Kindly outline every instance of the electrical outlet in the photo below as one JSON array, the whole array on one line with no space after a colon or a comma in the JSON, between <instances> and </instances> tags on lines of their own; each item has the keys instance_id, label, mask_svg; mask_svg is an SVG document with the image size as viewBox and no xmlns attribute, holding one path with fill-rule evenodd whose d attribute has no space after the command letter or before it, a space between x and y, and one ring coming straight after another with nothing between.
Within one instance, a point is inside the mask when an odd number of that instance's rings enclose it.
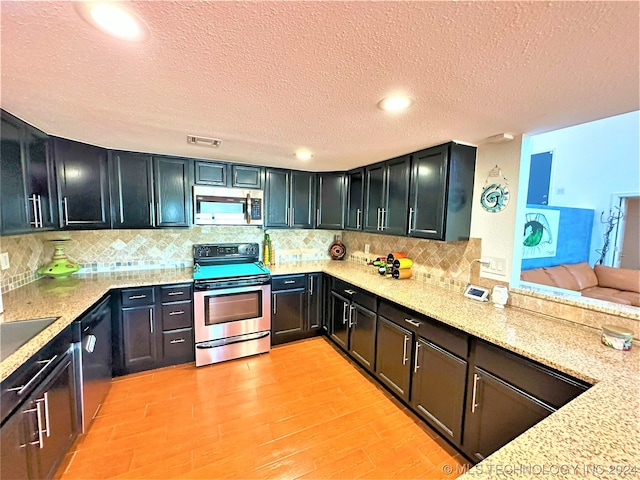
<instances>
[{"instance_id":1,"label":"electrical outlet","mask_svg":"<svg viewBox=\"0 0 640 480\"><path fill-rule=\"evenodd\" d=\"M9 269L10 265L8 252L5 252L0 254L0 268L1 270L5 270Z\"/></svg>"},{"instance_id":2,"label":"electrical outlet","mask_svg":"<svg viewBox=\"0 0 640 480\"><path fill-rule=\"evenodd\" d=\"M483 257L482 260L488 262L488 265L481 265L481 272L485 273L489 273L501 275L505 275L506 271L506 258L490 257Z\"/></svg>"},{"instance_id":3,"label":"electrical outlet","mask_svg":"<svg viewBox=\"0 0 640 480\"><path fill-rule=\"evenodd\" d=\"M370 252L370 244L365 244L364 247L364 252L365 254L369 254Z\"/></svg>"}]
</instances>

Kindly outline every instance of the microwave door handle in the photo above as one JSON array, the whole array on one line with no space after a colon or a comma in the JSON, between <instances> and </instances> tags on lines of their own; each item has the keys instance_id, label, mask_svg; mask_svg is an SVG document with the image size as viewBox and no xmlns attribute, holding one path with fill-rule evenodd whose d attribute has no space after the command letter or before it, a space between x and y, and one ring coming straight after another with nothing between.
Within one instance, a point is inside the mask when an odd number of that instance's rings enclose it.
<instances>
[{"instance_id":1,"label":"microwave door handle","mask_svg":"<svg viewBox=\"0 0 640 480\"><path fill-rule=\"evenodd\" d=\"M252 219L251 216L251 198L250 194L247 194L246 199L246 218L247 224L250 224Z\"/></svg>"}]
</instances>

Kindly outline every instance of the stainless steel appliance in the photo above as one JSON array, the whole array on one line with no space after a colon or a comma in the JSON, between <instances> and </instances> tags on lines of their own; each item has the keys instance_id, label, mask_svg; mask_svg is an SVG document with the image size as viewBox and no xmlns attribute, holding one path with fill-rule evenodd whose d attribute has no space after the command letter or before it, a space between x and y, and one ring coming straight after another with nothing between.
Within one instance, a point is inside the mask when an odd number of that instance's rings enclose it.
<instances>
[{"instance_id":1,"label":"stainless steel appliance","mask_svg":"<svg viewBox=\"0 0 640 480\"><path fill-rule=\"evenodd\" d=\"M257 243L246 243L242 244L204 244L194 245L194 319L196 366L200 366L270 351L271 307L271 297L270 272L259 260L259 247Z\"/></svg>"},{"instance_id":2,"label":"stainless steel appliance","mask_svg":"<svg viewBox=\"0 0 640 480\"><path fill-rule=\"evenodd\" d=\"M193 189L194 213L194 224L199 225L263 225L263 190L200 186L195 185Z\"/></svg>"}]
</instances>

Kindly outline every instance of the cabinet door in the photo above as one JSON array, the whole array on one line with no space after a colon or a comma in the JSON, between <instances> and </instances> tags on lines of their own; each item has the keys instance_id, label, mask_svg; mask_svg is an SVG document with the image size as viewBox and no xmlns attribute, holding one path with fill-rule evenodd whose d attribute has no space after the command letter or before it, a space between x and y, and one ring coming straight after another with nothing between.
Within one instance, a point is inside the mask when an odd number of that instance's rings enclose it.
<instances>
[{"instance_id":1,"label":"cabinet door","mask_svg":"<svg viewBox=\"0 0 640 480\"><path fill-rule=\"evenodd\" d=\"M414 358L411 403L418 413L443 434L459 446L461 442L461 435L467 367L467 362L456 357L432 343L419 338L416 342L416 349Z\"/></svg>"},{"instance_id":2,"label":"cabinet door","mask_svg":"<svg viewBox=\"0 0 640 480\"><path fill-rule=\"evenodd\" d=\"M313 228L315 223L315 174L310 172L291 171L291 199L290 203L291 209L291 226L295 228Z\"/></svg>"},{"instance_id":3,"label":"cabinet door","mask_svg":"<svg viewBox=\"0 0 640 480\"><path fill-rule=\"evenodd\" d=\"M378 232L381 231L381 216L384 205L385 175L385 167L384 163L379 163L365 168L365 208L363 228L366 231Z\"/></svg>"},{"instance_id":4,"label":"cabinet door","mask_svg":"<svg viewBox=\"0 0 640 480\"><path fill-rule=\"evenodd\" d=\"M56 138L53 140L59 197L59 215L61 228L69 228L73 229L88 228L110 228L110 209L108 181L108 162L106 150L101 148L64 139Z\"/></svg>"},{"instance_id":5,"label":"cabinet door","mask_svg":"<svg viewBox=\"0 0 640 480\"><path fill-rule=\"evenodd\" d=\"M345 178L344 174L338 173L318 173L318 193L316 215L316 228L329 229L344 229L344 204Z\"/></svg>"},{"instance_id":6,"label":"cabinet door","mask_svg":"<svg viewBox=\"0 0 640 480\"><path fill-rule=\"evenodd\" d=\"M289 171L273 169L266 169L265 205L266 210L265 223L265 227L288 227L290 223L289 197L290 187L290 176Z\"/></svg>"},{"instance_id":7,"label":"cabinet door","mask_svg":"<svg viewBox=\"0 0 640 480\"><path fill-rule=\"evenodd\" d=\"M1 119L0 160L0 198L1 228L2 234L8 234L25 233L31 231L30 222L34 219L27 217L27 196L25 182L26 171L23 156L22 141L23 129L18 120L14 120L3 114Z\"/></svg>"},{"instance_id":8,"label":"cabinet door","mask_svg":"<svg viewBox=\"0 0 640 480\"><path fill-rule=\"evenodd\" d=\"M379 379L405 401L409 400L410 384L412 336L411 332L382 317L378 316L377 328L375 372Z\"/></svg>"},{"instance_id":9,"label":"cabinet door","mask_svg":"<svg viewBox=\"0 0 640 480\"><path fill-rule=\"evenodd\" d=\"M302 338L305 330L306 314L306 289L297 289L293 290L272 292L272 319L271 332L272 344L275 345Z\"/></svg>"},{"instance_id":10,"label":"cabinet door","mask_svg":"<svg viewBox=\"0 0 640 480\"><path fill-rule=\"evenodd\" d=\"M156 208L156 227L188 227L190 223L191 199L190 187L189 160L182 158L154 157L154 185Z\"/></svg>"},{"instance_id":11,"label":"cabinet door","mask_svg":"<svg viewBox=\"0 0 640 480\"><path fill-rule=\"evenodd\" d=\"M409 230L409 236L434 239L443 239L446 179L449 147L445 145L424 150L413 155L412 162L410 197L410 206L411 210Z\"/></svg>"},{"instance_id":12,"label":"cabinet door","mask_svg":"<svg viewBox=\"0 0 640 480\"><path fill-rule=\"evenodd\" d=\"M12 479L19 480L37 477L36 473L29 475L29 463L27 453L27 442L25 430L26 422L25 416L30 413L23 413L24 407L20 407L4 424L0 430L0 478L5 479Z\"/></svg>"},{"instance_id":13,"label":"cabinet door","mask_svg":"<svg viewBox=\"0 0 640 480\"><path fill-rule=\"evenodd\" d=\"M373 371L374 367L376 332L376 314L373 312L357 304L351 304L350 309L351 328L350 337L350 353L368 370Z\"/></svg>"},{"instance_id":14,"label":"cabinet door","mask_svg":"<svg viewBox=\"0 0 640 480\"><path fill-rule=\"evenodd\" d=\"M308 330L313 331L317 331L321 329L323 325L323 275L320 273L313 273L307 275L308 289L308 312L307 316L308 320Z\"/></svg>"},{"instance_id":15,"label":"cabinet door","mask_svg":"<svg viewBox=\"0 0 640 480\"><path fill-rule=\"evenodd\" d=\"M27 192L31 199L31 208L35 209L34 213L37 217L40 225L36 228L52 230L57 227L55 188L55 178L53 166L53 157L50 152L50 143L48 135L27 125L25 133L25 142L28 180L27 187Z\"/></svg>"},{"instance_id":16,"label":"cabinet door","mask_svg":"<svg viewBox=\"0 0 640 480\"><path fill-rule=\"evenodd\" d=\"M347 173L347 194L346 221L345 228L349 230L361 230L363 222L364 187L364 169L358 169Z\"/></svg>"},{"instance_id":17,"label":"cabinet door","mask_svg":"<svg viewBox=\"0 0 640 480\"><path fill-rule=\"evenodd\" d=\"M245 165L234 165L232 167L232 187L260 189L262 188L264 173L264 168L255 166Z\"/></svg>"},{"instance_id":18,"label":"cabinet door","mask_svg":"<svg viewBox=\"0 0 640 480\"><path fill-rule=\"evenodd\" d=\"M122 322L124 361L125 372L129 373L146 369L155 365L158 357L157 339L159 330L154 307L150 306L122 310Z\"/></svg>"},{"instance_id":19,"label":"cabinet door","mask_svg":"<svg viewBox=\"0 0 640 480\"><path fill-rule=\"evenodd\" d=\"M382 232L395 235L406 235L407 231L408 202L409 188L410 155L405 156L390 160L385 163L386 173L384 209L382 221Z\"/></svg>"},{"instance_id":20,"label":"cabinet door","mask_svg":"<svg viewBox=\"0 0 640 480\"><path fill-rule=\"evenodd\" d=\"M76 409L75 410L76 395L74 383L72 355L68 355L33 394L31 403L32 407L41 410L41 421L40 425L43 431L40 444L34 450L38 474L37 478L51 478L75 438L77 434ZM34 437L31 441L39 441L37 433L33 431Z\"/></svg>"},{"instance_id":21,"label":"cabinet door","mask_svg":"<svg viewBox=\"0 0 640 480\"><path fill-rule=\"evenodd\" d=\"M228 186L228 177L227 179L228 164L220 162L196 161L195 164L195 183L197 184L219 186L225 187Z\"/></svg>"},{"instance_id":22,"label":"cabinet door","mask_svg":"<svg viewBox=\"0 0 640 480\"><path fill-rule=\"evenodd\" d=\"M112 197L114 201L114 210L112 218L114 228L148 228L154 226L154 213L152 156L148 155L125 152L113 152L112 183Z\"/></svg>"},{"instance_id":23,"label":"cabinet door","mask_svg":"<svg viewBox=\"0 0 640 480\"><path fill-rule=\"evenodd\" d=\"M471 458L481 460L500 448L553 412L553 410L532 397L475 366L468 388L466 415L464 431L463 447Z\"/></svg>"},{"instance_id":24,"label":"cabinet door","mask_svg":"<svg viewBox=\"0 0 640 480\"><path fill-rule=\"evenodd\" d=\"M348 318L350 302L346 299L332 291L331 294L331 313L329 333L331 338L340 346L346 350L349 350L349 331Z\"/></svg>"}]
</instances>

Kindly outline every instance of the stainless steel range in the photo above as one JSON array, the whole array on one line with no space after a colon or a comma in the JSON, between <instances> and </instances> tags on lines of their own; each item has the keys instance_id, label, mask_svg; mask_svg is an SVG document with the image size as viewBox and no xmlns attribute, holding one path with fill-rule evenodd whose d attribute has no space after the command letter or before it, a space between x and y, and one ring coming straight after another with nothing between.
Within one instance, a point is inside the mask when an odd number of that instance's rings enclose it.
<instances>
[{"instance_id":1,"label":"stainless steel range","mask_svg":"<svg viewBox=\"0 0 640 480\"><path fill-rule=\"evenodd\" d=\"M270 271L259 261L259 245L255 243L236 244L202 244L194 245L194 306L196 367L260 353L264 353L270 351L271 307Z\"/></svg>"}]
</instances>

